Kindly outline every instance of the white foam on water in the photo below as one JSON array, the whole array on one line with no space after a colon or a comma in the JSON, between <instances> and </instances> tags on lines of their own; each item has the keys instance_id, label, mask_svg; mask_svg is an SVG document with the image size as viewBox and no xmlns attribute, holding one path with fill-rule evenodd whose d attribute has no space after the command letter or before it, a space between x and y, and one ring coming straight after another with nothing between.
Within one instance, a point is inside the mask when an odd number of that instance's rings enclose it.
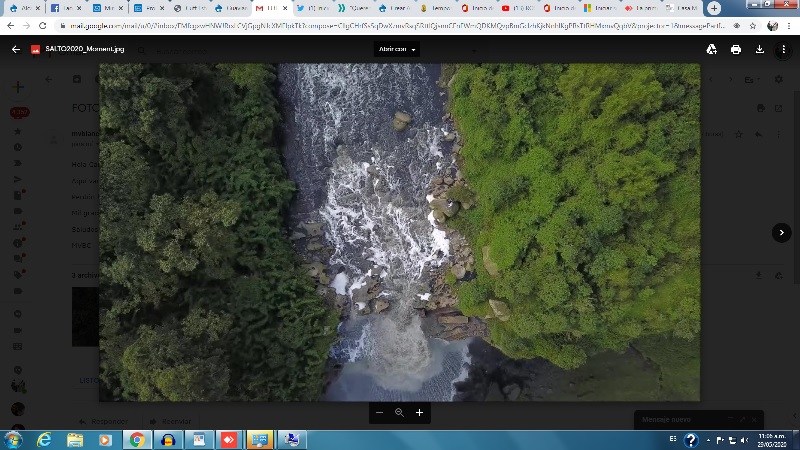
<instances>
[{"instance_id":1,"label":"white foam on water","mask_svg":"<svg viewBox=\"0 0 800 450\"><path fill-rule=\"evenodd\" d=\"M427 293L423 294L417 294L418 297L423 301L427 301L430 299L431 295L431 293Z\"/></svg>"},{"instance_id":2,"label":"white foam on water","mask_svg":"<svg viewBox=\"0 0 800 450\"><path fill-rule=\"evenodd\" d=\"M348 288L347 292L351 299L352 299L353 293L354 291L359 289L365 286L366 284L367 275L363 275L365 276L362 276L356 281Z\"/></svg>"},{"instance_id":3,"label":"white foam on water","mask_svg":"<svg viewBox=\"0 0 800 450\"><path fill-rule=\"evenodd\" d=\"M346 295L347 291L346 287L349 280L347 276L344 272L340 272L335 276L330 285L335 290L338 295Z\"/></svg>"},{"instance_id":4,"label":"white foam on water","mask_svg":"<svg viewBox=\"0 0 800 450\"><path fill-rule=\"evenodd\" d=\"M431 194L428 194L426 197L427 202L429 203L433 201L435 197Z\"/></svg>"},{"instance_id":5,"label":"white foam on water","mask_svg":"<svg viewBox=\"0 0 800 450\"><path fill-rule=\"evenodd\" d=\"M442 376L445 357L441 349L433 351L412 305L427 283L429 270L446 262L449 255L449 243L443 230L439 230L425 201L428 185L435 174L452 163L445 161L442 151L441 111L432 106L432 102L442 102L436 95L435 80L422 65L390 64L304 64L281 66L293 71L289 78L295 85L291 91L297 139L303 155L300 172L315 175L311 183L327 183L324 203L317 213L326 224L326 236L334 249L328 265L345 267L347 271L337 274L331 284L338 294L352 296L354 290L364 286L373 266L381 266L382 297L390 297L390 307L384 314L353 318L340 328L341 341L331 349L331 357L357 364L383 391L374 400L393 396L392 392L413 392L431 388L427 384L433 377ZM401 134L391 128L392 115L399 110L408 112L415 119ZM442 398L445 386L437 378L434 399ZM453 364L448 362L448 375Z\"/></svg>"}]
</instances>

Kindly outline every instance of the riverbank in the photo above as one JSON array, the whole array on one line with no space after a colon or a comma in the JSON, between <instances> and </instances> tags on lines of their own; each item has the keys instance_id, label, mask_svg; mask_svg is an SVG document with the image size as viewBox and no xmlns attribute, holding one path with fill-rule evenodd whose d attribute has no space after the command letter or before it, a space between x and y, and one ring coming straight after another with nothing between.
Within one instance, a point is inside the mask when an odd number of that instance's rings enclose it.
<instances>
[{"instance_id":1,"label":"riverbank","mask_svg":"<svg viewBox=\"0 0 800 450\"><path fill-rule=\"evenodd\" d=\"M444 65L438 87L448 90L448 118L455 132L453 183L430 202L449 238L464 232L475 252L470 283L455 277L470 260L455 260L444 284L459 295L454 307L488 325L486 336L470 343L471 364L468 379L459 384L458 400L699 401L699 246L699 145L695 137L699 99L696 65L660 66L557 65ZM626 142L621 136L607 136L568 115L582 104L584 91L575 87L585 78L601 74L609 92L628 92L618 86L646 79L657 100L644 115L618 117L619 126L647 130L652 140ZM614 217L624 217L635 228L645 213L660 231L658 242L640 238L646 234L626 234ZM646 180L652 187L635 201L628 198L636 181L620 175L622 165L638 167L637 180ZM678 110L684 134L665 133L663 127ZM609 253L628 260L632 271L614 271L608 260ZM587 244L586 236L609 236L600 249ZM599 124L604 117L601 109L588 115ZM639 108L635 100L626 98L625 110ZM647 143L666 137L667 142L654 148ZM614 142L616 147L597 145L604 139ZM660 104L662 91L673 95ZM651 265L639 262L647 254ZM460 172L477 188L472 190ZM656 203L662 208L645 208Z\"/></svg>"}]
</instances>

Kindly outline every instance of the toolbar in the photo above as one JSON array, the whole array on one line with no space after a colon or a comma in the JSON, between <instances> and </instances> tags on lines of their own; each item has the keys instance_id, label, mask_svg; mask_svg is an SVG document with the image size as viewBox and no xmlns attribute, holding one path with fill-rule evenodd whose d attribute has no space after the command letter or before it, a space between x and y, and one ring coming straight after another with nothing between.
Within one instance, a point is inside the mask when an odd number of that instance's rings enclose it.
<instances>
[{"instance_id":1,"label":"toolbar","mask_svg":"<svg viewBox=\"0 0 800 450\"><path fill-rule=\"evenodd\" d=\"M740 0L724 2L700 0L458 0L200 0L0 0L0 16L8 17L89 18L144 18L233 17L258 16L307 18L320 17L472 17L478 16L495 17L586 18L598 17L661 18L761 16L765 17L800 17L799 0Z\"/></svg>"},{"instance_id":2,"label":"toolbar","mask_svg":"<svg viewBox=\"0 0 800 450\"><path fill-rule=\"evenodd\" d=\"M173 18L186 17L240 17L252 15L253 5L250 0L108 0L51 0L47 1L7 0L0 0L0 15L10 18L19 17L45 17L49 18L88 17L100 18L117 17L169 17Z\"/></svg>"},{"instance_id":3,"label":"toolbar","mask_svg":"<svg viewBox=\"0 0 800 450\"><path fill-rule=\"evenodd\" d=\"M504 431L452 430L448 431L398 430L391 431L369 430L175 430L69 431L6 431L4 441L8 450L23 450L32 449L65 450L79 448L94 450L218 450L372 450L406 450L410 448L431 448L443 450L480 450L494 448L513 450L540 448L567 450L617 450L621 449L658 450L714 449L719 450L753 450L765 448L780 448L790 450L800 450L797 430L768 431Z\"/></svg>"}]
</instances>

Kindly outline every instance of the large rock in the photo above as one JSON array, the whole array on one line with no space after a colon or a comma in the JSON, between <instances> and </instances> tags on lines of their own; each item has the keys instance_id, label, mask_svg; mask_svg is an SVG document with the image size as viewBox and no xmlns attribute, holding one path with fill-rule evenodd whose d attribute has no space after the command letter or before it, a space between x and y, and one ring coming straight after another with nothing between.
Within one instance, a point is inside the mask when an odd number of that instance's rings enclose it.
<instances>
[{"instance_id":1,"label":"large rock","mask_svg":"<svg viewBox=\"0 0 800 450\"><path fill-rule=\"evenodd\" d=\"M445 199L434 199L429 203L430 208L436 211L440 211L448 217L452 217L456 215L460 208L460 204L455 201L449 201Z\"/></svg>"},{"instance_id":2,"label":"large rock","mask_svg":"<svg viewBox=\"0 0 800 450\"><path fill-rule=\"evenodd\" d=\"M375 304L375 312L380 313L385 310L388 309L389 305L388 301L382 300L378 300Z\"/></svg>"},{"instance_id":3,"label":"large rock","mask_svg":"<svg viewBox=\"0 0 800 450\"><path fill-rule=\"evenodd\" d=\"M437 320L441 324L465 324L469 323L468 317L464 316L439 316Z\"/></svg>"},{"instance_id":4,"label":"large rock","mask_svg":"<svg viewBox=\"0 0 800 450\"><path fill-rule=\"evenodd\" d=\"M490 299L489 304L492 310L494 316L501 321L506 321L510 320L511 311L507 304L503 302L498 300Z\"/></svg>"},{"instance_id":5,"label":"large rock","mask_svg":"<svg viewBox=\"0 0 800 450\"><path fill-rule=\"evenodd\" d=\"M310 264L304 264L303 267L307 269L310 276L317 277L327 269L327 268L323 263L319 262L314 262Z\"/></svg>"},{"instance_id":6,"label":"large rock","mask_svg":"<svg viewBox=\"0 0 800 450\"><path fill-rule=\"evenodd\" d=\"M392 125L395 131L402 131L407 128L408 124L412 121L412 117L407 113L399 111L395 113L393 120Z\"/></svg>"},{"instance_id":7,"label":"large rock","mask_svg":"<svg viewBox=\"0 0 800 450\"><path fill-rule=\"evenodd\" d=\"M290 237L289 239L292 240L296 240L303 239L307 236L303 233L298 231L294 231Z\"/></svg>"},{"instance_id":8,"label":"large rock","mask_svg":"<svg viewBox=\"0 0 800 450\"><path fill-rule=\"evenodd\" d=\"M454 132L450 132L446 134L445 135L444 140L450 142L454 141L456 138L456 133Z\"/></svg>"},{"instance_id":9,"label":"large rock","mask_svg":"<svg viewBox=\"0 0 800 450\"><path fill-rule=\"evenodd\" d=\"M352 301L356 303L366 303L372 299L370 294L366 286L362 286L362 287L352 290L351 295Z\"/></svg>"},{"instance_id":10,"label":"large rock","mask_svg":"<svg viewBox=\"0 0 800 450\"><path fill-rule=\"evenodd\" d=\"M323 228L324 224L320 222L321 223L302 223L300 226L305 230L307 235L314 237L324 236L324 232Z\"/></svg>"},{"instance_id":11,"label":"large rock","mask_svg":"<svg viewBox=\"0 0 800 450\"><path fill-rule=\"evenodd\" d=\"M521 387L517 384L511 384L504 387L502 391L508 401L516 401L519 397L521 393Z\"/></svg>"},{"instance_id":12,"label":"large rock","mask_svg":"<svg viewBox=\"0 0 800 450\"><path fill-rule=\"evenodd\" d=\"M433 213L433 217L440 223L442 223L446 221L446 216L442 211L438 210L434 210Z\"/></svg>"},{"instance_id":13,"label":"large rock","mask_svg":"<svg viewBox=\"0 0 800 450\"><path fill-rule=\"evenodd\" d=\"M451 271L455 277L459 280L463 279L466 275L467 270L464 266L460 264L455 264L451 269Z\"/></svg>"},{"instance_id":14,"label":"large rock","mask_svg":"<svg viewBox=\"0 0 800 450\"><path fill-rule=\"evenodd\" d=\"M373 165L371 165L366 168L367 173L373 176L378 176L379 174L377 167Z\"/></svg>"},{"instance_id":15,"label":"large rock","mask_svg":"<svg viewBox=\"0 0 800 450\"><path fill-rule=\"evenodd\" d=\"M317 251L322 250L324 246L323 245L320 241L315 239L308 242L306 249L309 251Z\"/></svg>"},{"instance_id":16,"label":"large rock","mask_svg":"<svg viewBox=\"0 0 800 450\"><path fill-rule=\"evenodd\" d=\"M490 255L491 249L489 245L482 247L482 255L483 263L484 267L491 276L495 276L499 275L499 270L496 264L491 260Z\"/></svg>"}]
</instances>

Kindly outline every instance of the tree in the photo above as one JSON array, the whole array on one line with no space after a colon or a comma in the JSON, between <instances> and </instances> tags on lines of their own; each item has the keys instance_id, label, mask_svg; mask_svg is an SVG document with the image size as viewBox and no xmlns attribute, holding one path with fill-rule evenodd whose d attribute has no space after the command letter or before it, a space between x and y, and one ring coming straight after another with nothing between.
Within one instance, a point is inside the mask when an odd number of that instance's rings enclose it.
<instances>
[{"instance_id":1,"label":"tree","mask_svg":"<svg viewBox=\"0 0 800 450\"><path fill-rule=\"evenodd\" d=\"M492 342L510 356L522 358L543 357L565 368L576 368L600 350L623 350L642 337L666 335L689 341L696 340L699 332L699 72L694 64L655 65L577 64L569 65L459 65L452 87L451 110L466 140L461 151L462 170L478 204L451 222L466 235L474 249L487 249L500 273L493 277L483 268L483 252L476 251L478 278L458 285L459 300L464 313L486 315L488 298L498 298L511 305L511 320L491 322Z\"/></svg>"},{"instance_id":2,"label":"tree","mask_svg":"<svg viewBox=\"0 0 800 450\"><path fill-rule=\"evenodd\" d=\"M284 217L294 192L275 144L279 121L275 68L264 64L156 64L113 64L100 67L101 119L101 278L100 377L104 399L152 401L281 401L316 400L321 393L328 350L335 335L335 316L323 303L287 237Z\"/></svg>"}]
</instances>

